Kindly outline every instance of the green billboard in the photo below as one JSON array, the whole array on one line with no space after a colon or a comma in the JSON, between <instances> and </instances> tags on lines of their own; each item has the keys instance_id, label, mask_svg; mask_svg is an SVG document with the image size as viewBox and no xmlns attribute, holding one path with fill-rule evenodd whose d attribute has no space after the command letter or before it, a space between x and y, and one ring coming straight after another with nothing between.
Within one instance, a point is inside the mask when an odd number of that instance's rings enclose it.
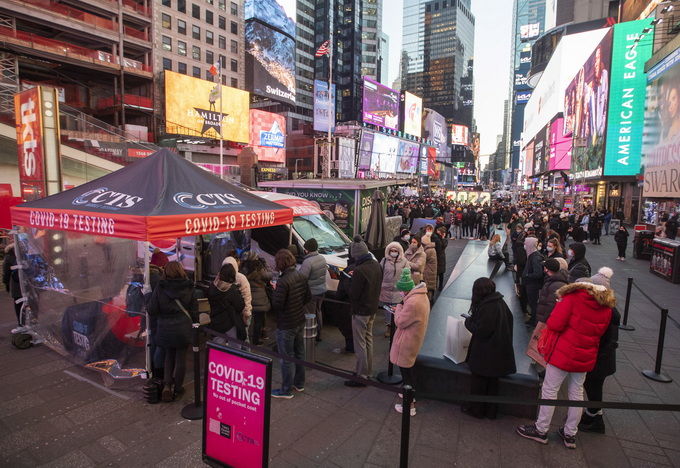
<instances>
[{"instance_id":1,"label":"green billboard","mask_svg":"<svg viewBox=\"0 0 680 468\"><path fill-rule=\"evenodd\" d=\"M646 89L646 75L644 71L645 63L651 58L653 51L654 26L652 24L653 19L649 18L641 20L616 24L614 28L611 73L611 79L604 172L604 176L634 176L640 172L641 166Z\"/></svg>"}]
</instances>

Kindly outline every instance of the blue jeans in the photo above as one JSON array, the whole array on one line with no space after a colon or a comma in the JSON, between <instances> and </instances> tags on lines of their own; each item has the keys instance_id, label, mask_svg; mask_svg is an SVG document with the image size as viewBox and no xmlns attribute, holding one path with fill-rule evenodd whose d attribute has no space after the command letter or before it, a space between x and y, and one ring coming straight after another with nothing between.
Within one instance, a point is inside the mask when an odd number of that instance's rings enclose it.
<instances>
[{"instance_id":1,"label":"blue jeans","mask_svg":"<svg viewBox=\"0 0 680 468\"><path fill-rule=\"evenodd\" d=\"M303 334L304 324L292 329L284 330L276 329L276 336L278 353L282 355L302 360L304 359L304 347ZM304 387L305 379L305 368L299 364L295 364L289 361L281 360L282 384L281 391L286 394L291 393L293 385L299 388Z\"/></svg>"}]
</instances>

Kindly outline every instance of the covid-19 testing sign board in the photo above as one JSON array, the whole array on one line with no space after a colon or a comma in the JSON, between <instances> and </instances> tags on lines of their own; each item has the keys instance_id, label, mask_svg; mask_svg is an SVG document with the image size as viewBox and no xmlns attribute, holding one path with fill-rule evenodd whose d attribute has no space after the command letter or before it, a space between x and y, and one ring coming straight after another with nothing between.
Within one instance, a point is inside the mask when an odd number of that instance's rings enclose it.
<instances>
[{"instance_id":1,"label":"covid-19 testing sign board","mask_svg":"<svg viewBox=\"0 0 680 468\"><path fill-rule=\"evenodd\" d=\"M271 380L271 359L209 342L207 347L206 368L204 380L203 457L204 461L213 466L223 466L237 468L266 467L268 462Z\"/></svg>"}]
</instances>

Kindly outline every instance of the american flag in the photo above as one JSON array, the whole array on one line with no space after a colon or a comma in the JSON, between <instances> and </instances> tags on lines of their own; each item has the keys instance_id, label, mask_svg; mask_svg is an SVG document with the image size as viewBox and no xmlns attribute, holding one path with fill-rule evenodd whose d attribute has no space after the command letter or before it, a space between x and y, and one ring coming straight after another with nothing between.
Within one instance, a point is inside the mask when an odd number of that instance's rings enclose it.
<instances>
[{"instance_id":1,"label":"american flag","mask_svg":"<svg viewBox=\"0 0 680 468\"><path fill-rule=\"evenodd\" d=\"M325 40L318 49L315 54L315 57L321 57L325 55L330 55L330 51L329 47L330 43L328 40Z\"/></svg>"}]
</instances>

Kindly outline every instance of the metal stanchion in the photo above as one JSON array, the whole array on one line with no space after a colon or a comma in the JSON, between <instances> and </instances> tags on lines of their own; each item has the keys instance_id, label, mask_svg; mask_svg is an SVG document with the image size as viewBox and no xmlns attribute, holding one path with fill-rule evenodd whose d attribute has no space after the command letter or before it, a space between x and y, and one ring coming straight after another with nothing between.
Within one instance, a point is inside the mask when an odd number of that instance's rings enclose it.
<instances>
[{"instance_id":1,"label":"metal stanchion","mask_svg":"<svg viewBox=\"0 0 680 468\"><path fill-rule=\"evenodd\" d=\"M308 362L315 362L315 353L316 343L317 329L316 314L305 314L305 324L303 336L305 345L305 360Z\"/></svg>"},{"instance_id":2,"label":"metal stanchion","mask_svg":"<svg viewBox=\"0 0 680 468\"><path fill-rule=\"evenodd\" d=\"M412 387L408 385L403 387L402 410L402 422L400 448L400 468L408 468L409 449L410 427L410 408L414 398L414 391Z\"/></svg>"},{"instance_id":3,"label":"metal stanchion","mask_svg":"<svg viewBox=\"0 0 680 468\"><path fill-rule=\"evenodd\" d=\"M652 380L663 383L669 383L674 380L666 375L661 373L661 367L665 337L665 333L668 314L668 309L661 309L661 319L655 364L655 370L643 370L642 374L646 377Z\"/></svg>"},{"instance_id":4,"label":"metal stanchion","mask_svg":"<svg viewBox=\"0 0 680 468\"><path fill-rule=\"evenodd\" d=\"M628 279L626 297L623 321L619 326L620 329L628 331L632 331L636 329L632 326L628 325L628 317L630 305L631 292L633 284L633 278L629 277Z\"/></svg>"},{"instance_id":5,"label":"metal stanchion","mask_svg":"<svg viewBox=\"0 0 680 468\"><path fill-rule=\"evenodd\" d=\"M192 345L194 372L194 402L187 405L181 410L181 416L186 419L191 420L198 420L203 418L203 406L201 396L201 385L200 380L201 376L200 369L200 344L199 323L192 323Z\"/></svg>"},{"instance_id":6,"label":"metal stanchion","mask_svg":"<svg viewBox=\"0 0 680 468\"><path fill-rule=\"evenodd\" d=\"M401 383L402 379L400 375L394 373L394 366L389 357L389 350L391 350L392 345L394 336L396 329L394 318L394 314L392 310L384 306L383 309L390 311L390 326L391 330L389 342L390 346L388 352L388 368L387 372L380 372L377 376L377 380L382 383L394 385Z\"/></svg>"}]
</instances>

